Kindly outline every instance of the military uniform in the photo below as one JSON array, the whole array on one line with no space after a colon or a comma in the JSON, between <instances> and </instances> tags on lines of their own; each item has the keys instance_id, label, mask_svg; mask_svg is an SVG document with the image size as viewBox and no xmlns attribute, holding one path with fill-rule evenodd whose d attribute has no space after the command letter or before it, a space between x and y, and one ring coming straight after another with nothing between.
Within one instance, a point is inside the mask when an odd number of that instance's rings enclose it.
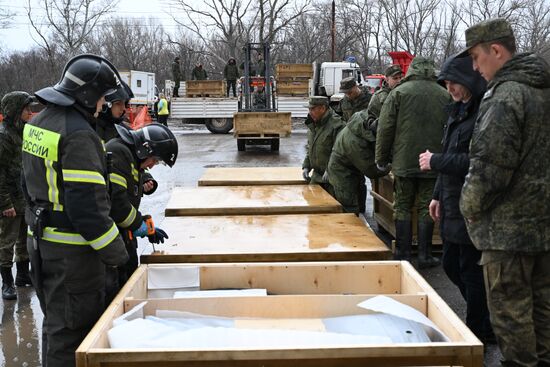
<instances>
[{"instance_id":1,"label":"military uniform","mask_svg":"<svg viewBox=\"0 0 550 367\"><path fill-rule=\"evenodd\" d=\"M28 273L28 253L26 247L26 227L24 216L26 205L21 185L21 173L22 169L21 160L22 137L24 122L20 118L23 109L29 102L29 94L22 92L13 92L6 95L2 100L2 107L5 118L0 125L0 266L2 271L3 287L3 296L14 300L13 279L11 272L14 259L18 266L18 279L21 271ZM1 212L11 208L15 209L16 217L2 216ZM12 287L9 295L5 293L4 285ZM25 285L16 279L15 285Z\"/></svg>"},{"instance_id":2,"label":"military uniform","mask_svg":"<svg viewBox=\"0 0 550 367\"><path fill-rule=\"evenodd\" d=\"M418 162L418 155L428 149L436 153L442 150L441 142L447 115L445 109L450 100L448 93L436 83L433 61L417 56L412 62L404 79L388 95L382 107L377 129L376 154L375 161L382 167L391 162L394 176L394 211L396 230L397 258L409 259L410 253L410 244L412 240L411 211L417 198L419 247L426 248L427 257L429 255L433 230L433 222L429 215L429 207L435 183L436 172L421 172ZM424 250L418 253L424 257Z\"/></svg>"},{"instance_id":3,"label":"military uniform","mask_svg":"<svg viewBox=\"0 0 550 367\"><path fill-rule=\"evenodd\" d=\"M460 208L466 218L469 233L476 247L483 251L481 260L484 270L491 320L506 366L550 366L550 189L548 185L550 178L550 122L550 74L548 64L538 56L531 54L517 54L505 62L490 81L481 104L470 147L470 166L462 192ZM514 35L510 26L504 19L493 19L474 25L466 31L467 48L471 48L482 42L489 42Z\"/></svg>"},{"instance_id":4,"label":"military uniform","mask_svg":"<svg viewBox=\"0 0 550 367\"><path fill-rule=\"evenodd\" d=\"M174 82L174 87L172 96L175 97L179 97L179 91L180 83L182 79L182 75L179 61L179 57L176 57L171 66L172 76L172 78Z\"/></svg>"},{"instance_id":5,"label":"military uniform","mask_svg":"<svg viewBox=\"0 0 550 367\"><path fill-rule=\"evenodd\" d=\"M205 80L207 79L207 75L206 71L201 67L203 66L196 66L192 71L192 76L193 80Z\"/></svg>"},{"instance_id":6,"label":"military uniform","mask_svg":"<svg viewBox=\"0 0 550 367\"><path fill-rule=\"evenodd\" d=\"M367 109L369 121L374 121L379 118L383 103L387 97L391 90L386 82L384 80L382 87L374 93L370 101Z\"/></svg>"},{"instance_id":7,"label":"military uniform","mask_svg":"<svg viewBox=\"0 0 550 367\"><path fill-rule=\"evenodd\" d=\"M263 59L259 59L257 63L257 67L256 70L259 76L264 77L265 77L265 71L266 65L264 60ZM251 74L252 76L252 73Z\"/></svg>"},{"instance_id":8,"label":"military uniform","mask_svg":"<svg viewBox=\"0 0 550 367\"><path fill-rule=\"evenodd\" d=\"M95 103L108 88L114 88L117 78L107 60L91 55L81 55L74 58L67 64L62 81L54 87L46 88L35 93L42 103L52 102L37 116L25 126L23 136L23 170L30 210L25 215L30 228L27 246L31 259L33 280L44 316L43 333L43 364L48 367L66 367L75 365L75 350L105 310L105 267L127 263L128 256L116 225L109 216L111 206L108 193L108 175L104 148L92 125L94 121L90 111L94 110ZM83 78L93 78L90 82Z\"/></svg>"},{"instance_id":9,"label":"military uniform","mask_svg":"<svg viewBox=\"0 0 550 367\"><path fill-rule=\"evenodd\" d=\"M227 64L225 65L224 70L224 78L226 79L227 83L227 95L229 98L229 94L231 87L233 90L233 96L236 97L236 82L239 77L239 71L234 58L230 58Z\"/></svg>"},{"instance_id":10,"label":"military uniform","mask_svg":"<svg viewBox=\"0 0 550 367\"><path fill-rule=\"evenodd\" d=\"M328 165L329 182L334 188L336 198L342 205L345 211L358 214L360 210L360 196L356 187L365 186L365 176L372 178L383 176L388 173L378 170L374 161L374 155L375 137L373 132L369 129L367 117L367 112L364 110L355 114L339 134L336 138L332 151Z\"/></svg>"},{"instance_id":11,"label":"military uniform","mask_svg":"<svg viewBox=\"0 0 550 367\"><path fill-rule=\"evenodd\" d=\"M340 110L344 121L349 121L354 113L367 109L369 105L371 99L371 95L367 87L359 87L353 77L349 77L342 80L340 84L340 92L346 93L346 94L340 103ZM349 97L347 93L351 91L356 85L360 90L360 94L356 96L353 100Z\"/></svg>"}]
</instances>

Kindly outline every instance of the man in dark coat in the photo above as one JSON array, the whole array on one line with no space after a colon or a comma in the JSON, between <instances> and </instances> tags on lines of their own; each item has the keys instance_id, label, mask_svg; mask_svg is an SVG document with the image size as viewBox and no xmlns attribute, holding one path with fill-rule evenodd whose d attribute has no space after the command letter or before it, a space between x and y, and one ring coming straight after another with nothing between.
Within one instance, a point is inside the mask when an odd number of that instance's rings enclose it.
<instances>
[{"instance_id":1,"label":"man in dark coat","mask_svg":"<svg viewBox=\"0 0 550 367\"><path fill-rule=\"evenodd\" d=\"M443 251L442 264L447 275L458 288L466 302L466 324L482 342L495 342L489 317L482 268L478 263L481 257L481 252L475 248L467 232L466 225L459 208L460 193L469 167L469 146L480 103L486 88L486 82L477 71L473 71L471 57L458 58L452 55L443 65L438 81L445 85L454 102L449 105L450 116L447 123L443 143L443 153L423 152L419 157L420 168L425 171L431 170L439 173L430 205L430 214L433 219L440 222L440 231L443 242Z\"/></svg>"},{"instance_id":2,"label":"man in dark coat","mask_svg":"<svg viewBox=\"0 0 550 367\"><path fill-rule=\"evenodd\" d=\"M231 87L233 90L233 96L236 97L236 82L239 77L239 71L235 60L232 56L228 61L228 62L224 68L224 78L226 79L227 85L227 95L229 98L229 94Z\"/></svg>"},{"instance_id":3,"label":"man in dark coat","mask_svg":"<svg viewBox=\"0 0 550 367\"><path fill-rule=\"evenodd\" d=\"M179 97L179 91L180 83L182 79L182 74L180 66L180 59L179 57L175 57L174 61L171 66L172 70L172 78L174 82L174 87L172 96L175 97Z\"/></svg>"}]
</instances>

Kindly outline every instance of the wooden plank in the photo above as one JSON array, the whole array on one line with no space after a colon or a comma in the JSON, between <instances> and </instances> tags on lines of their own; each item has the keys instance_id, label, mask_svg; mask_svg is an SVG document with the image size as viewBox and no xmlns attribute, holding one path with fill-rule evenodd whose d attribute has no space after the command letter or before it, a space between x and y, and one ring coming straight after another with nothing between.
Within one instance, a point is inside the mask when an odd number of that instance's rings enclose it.
<instances>
[{"instance_id":1,"label":"wooden plank","mask_svg":"<svg viewBox=\"0 0 550 367\"><path fill-rule=\"evenodd\" d=\"M286 78L297 77L309 79L313 77L313 68L312 64L277 64L275 67L275 76L277 80Z\"/></svg>"},{"instance_id":2,"label":"wooden plank","mask_svg":"<svg viewBox=\"0 0 550 367\"><path fill-rule=\"evenodd\" d=\"M226 93L226 82L223 80L194 80L190 81L186 81L186 97L195 97L208 96L212 97L216 96L220 97L224 97Z\"/></svg>"},{"instance_id":3,"label":"wooden plank","mask_svg":"<svg viewBox=\"0 0 550 367\"><path fill-rule=\"evenodd\" d=\"M305 180L303 179L301 167L218 167L214 168L207 168L201 177L198 181L198 186L214 186L253 185L284 185L305 184Z\"/></svg>"},{"instance_id":4,"label":"wooden plank","mask_svg":"<svg viewBox=\"0 0 550 367\"><path fill-rule=\"evenodd\" d=\"M191 187L175 187L165 210L165 216L228 215L279 214L337 213L342 211L342 207L334 198L318 185L265 185L261 186L231 186Z\"/></svg>"},{"instance_id":5,"label":"wooden plank","mask_svg":"<svg viewBox=\"0 0 550 367\"><path fill-rule=\"evenodd\" d=\"M386 245L354 214L341 214L237 216L179 217L169 217L164 220L162 227L170 236L161 247L162 251L140 257L142 263L174 262L240 262L263 261L326 261L373 260L388 259L391 254Z\"/></svg>"},{"instance_id":6,"label":"wooden plank","mask_svg":"<svg viewBox=\"0 0 550 367\"><path fill-rule=\"evenodd\" d=\"M291 130L291 112L238 112L233 115L234 128L233 129L235 137L239 134L253 134L257 133L270 134L278 134L282 137L290 136Z\"/></svg>"}]
</instances>

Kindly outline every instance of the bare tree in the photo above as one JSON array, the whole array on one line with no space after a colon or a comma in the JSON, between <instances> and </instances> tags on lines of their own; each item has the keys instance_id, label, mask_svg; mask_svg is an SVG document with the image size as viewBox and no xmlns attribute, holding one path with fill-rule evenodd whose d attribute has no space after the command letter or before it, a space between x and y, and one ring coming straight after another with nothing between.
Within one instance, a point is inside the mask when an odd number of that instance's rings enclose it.
<instances>
[{"instance_id":1,"label":"bare tree","mask_svg":"<svg viewBox=\"0 0 550 367\"><path fill-rule=\"evenodd\" d=\"M307 0L299 2L288 0L259 0L258 7L258 13L257 17L258 21L258 38L255 42L266 42L270 44L274 43L278 34L286 29L292 22L303 14L306 13L310 4L310 0Z\"/></svg>"},{"instance_id":2,"label":"bare tree","mask_svg":"<svg viewBox=\"0 0 550 367\"><path fill-rule=\"evenodd\" d=\"M515 27L517 43L520 50L525 51L537 52L543 55L550 51L550 3L545 0L531 0L526 5L520 17L521 21L517 23Z\"/></svg>"},{"instance_id":3,"label":"bare tree","mask_svg":"<svg viewBox=\"0 0 550 367\"><path fill-rule=\"evenodd\" d=\"M0 27L4 29L10 27L12 23L12 20L16 13L12 11L6 6L5 5L5 1L0 1Z\"/></svg>"},{"instance_id":4,"label":"bare tree","mask_svg":"<svg viewBox=\"0 0 550 367\"><path fill-rule=\"evenodd\" d=\"M82 51L83 46L91 35L94 29L104 17L114 9L118 3L118 0L39 0L39 5L40 11L31 6L31 0L27 0L27 5L26 9L28 18L32 28L36 34L35 42L46 51L51 59L53 59L53 50L57 46L66 57L70 57Z\"/></svg>"}]
</instances>

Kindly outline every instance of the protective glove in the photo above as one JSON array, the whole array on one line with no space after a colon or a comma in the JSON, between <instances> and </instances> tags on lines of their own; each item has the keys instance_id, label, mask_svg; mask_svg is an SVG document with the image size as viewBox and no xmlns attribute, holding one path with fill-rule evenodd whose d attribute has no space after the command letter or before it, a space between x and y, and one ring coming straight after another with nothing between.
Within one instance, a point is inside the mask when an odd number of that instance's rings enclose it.
<instances>
[{"instance_id":1,"label":"protective glove","mask_svg":"<svg viewBox=\"0 0 550 367\"><path fill-rule=\"evenodd\" d=\"M325 170L324 174L323 175L321 181L322 179L322 183L328 183L329 181L329 177L328 170Z\"/></svg>"},{"instance_id":2,"label":"protective glove","mask_svg":"<svg viewBox=\"0 0 550 367\"><path fill-rule=\"evenodd\" d=\"M154 233L150 235L148 235L149 242L155 244L164 243L165 239L169 238L166 232L160 228L156 227Z\"/></svg>"},{"instance_id":3,"label":"protective glove","mask_svg":"<svg viewBox=\"0 0 550 367\"><path fill-rule=\"evenodd\" d=\"M144 221L139 228L133 231L133 235L136 237L138 237L142 238L148 235L148 228L146 222Z\"/></svg>"},{"instance_id":4,"label":"protective glove","mask_svg":"<svg viewBox=\"0 0 550 367\"><path fill-rule=\"evenodd\" d=\"M311 179L309 175L309 173L310 169L308 168L303 168L302 171L302 175L305 181L309 183Z\"/></svg>"}]
</instances>

